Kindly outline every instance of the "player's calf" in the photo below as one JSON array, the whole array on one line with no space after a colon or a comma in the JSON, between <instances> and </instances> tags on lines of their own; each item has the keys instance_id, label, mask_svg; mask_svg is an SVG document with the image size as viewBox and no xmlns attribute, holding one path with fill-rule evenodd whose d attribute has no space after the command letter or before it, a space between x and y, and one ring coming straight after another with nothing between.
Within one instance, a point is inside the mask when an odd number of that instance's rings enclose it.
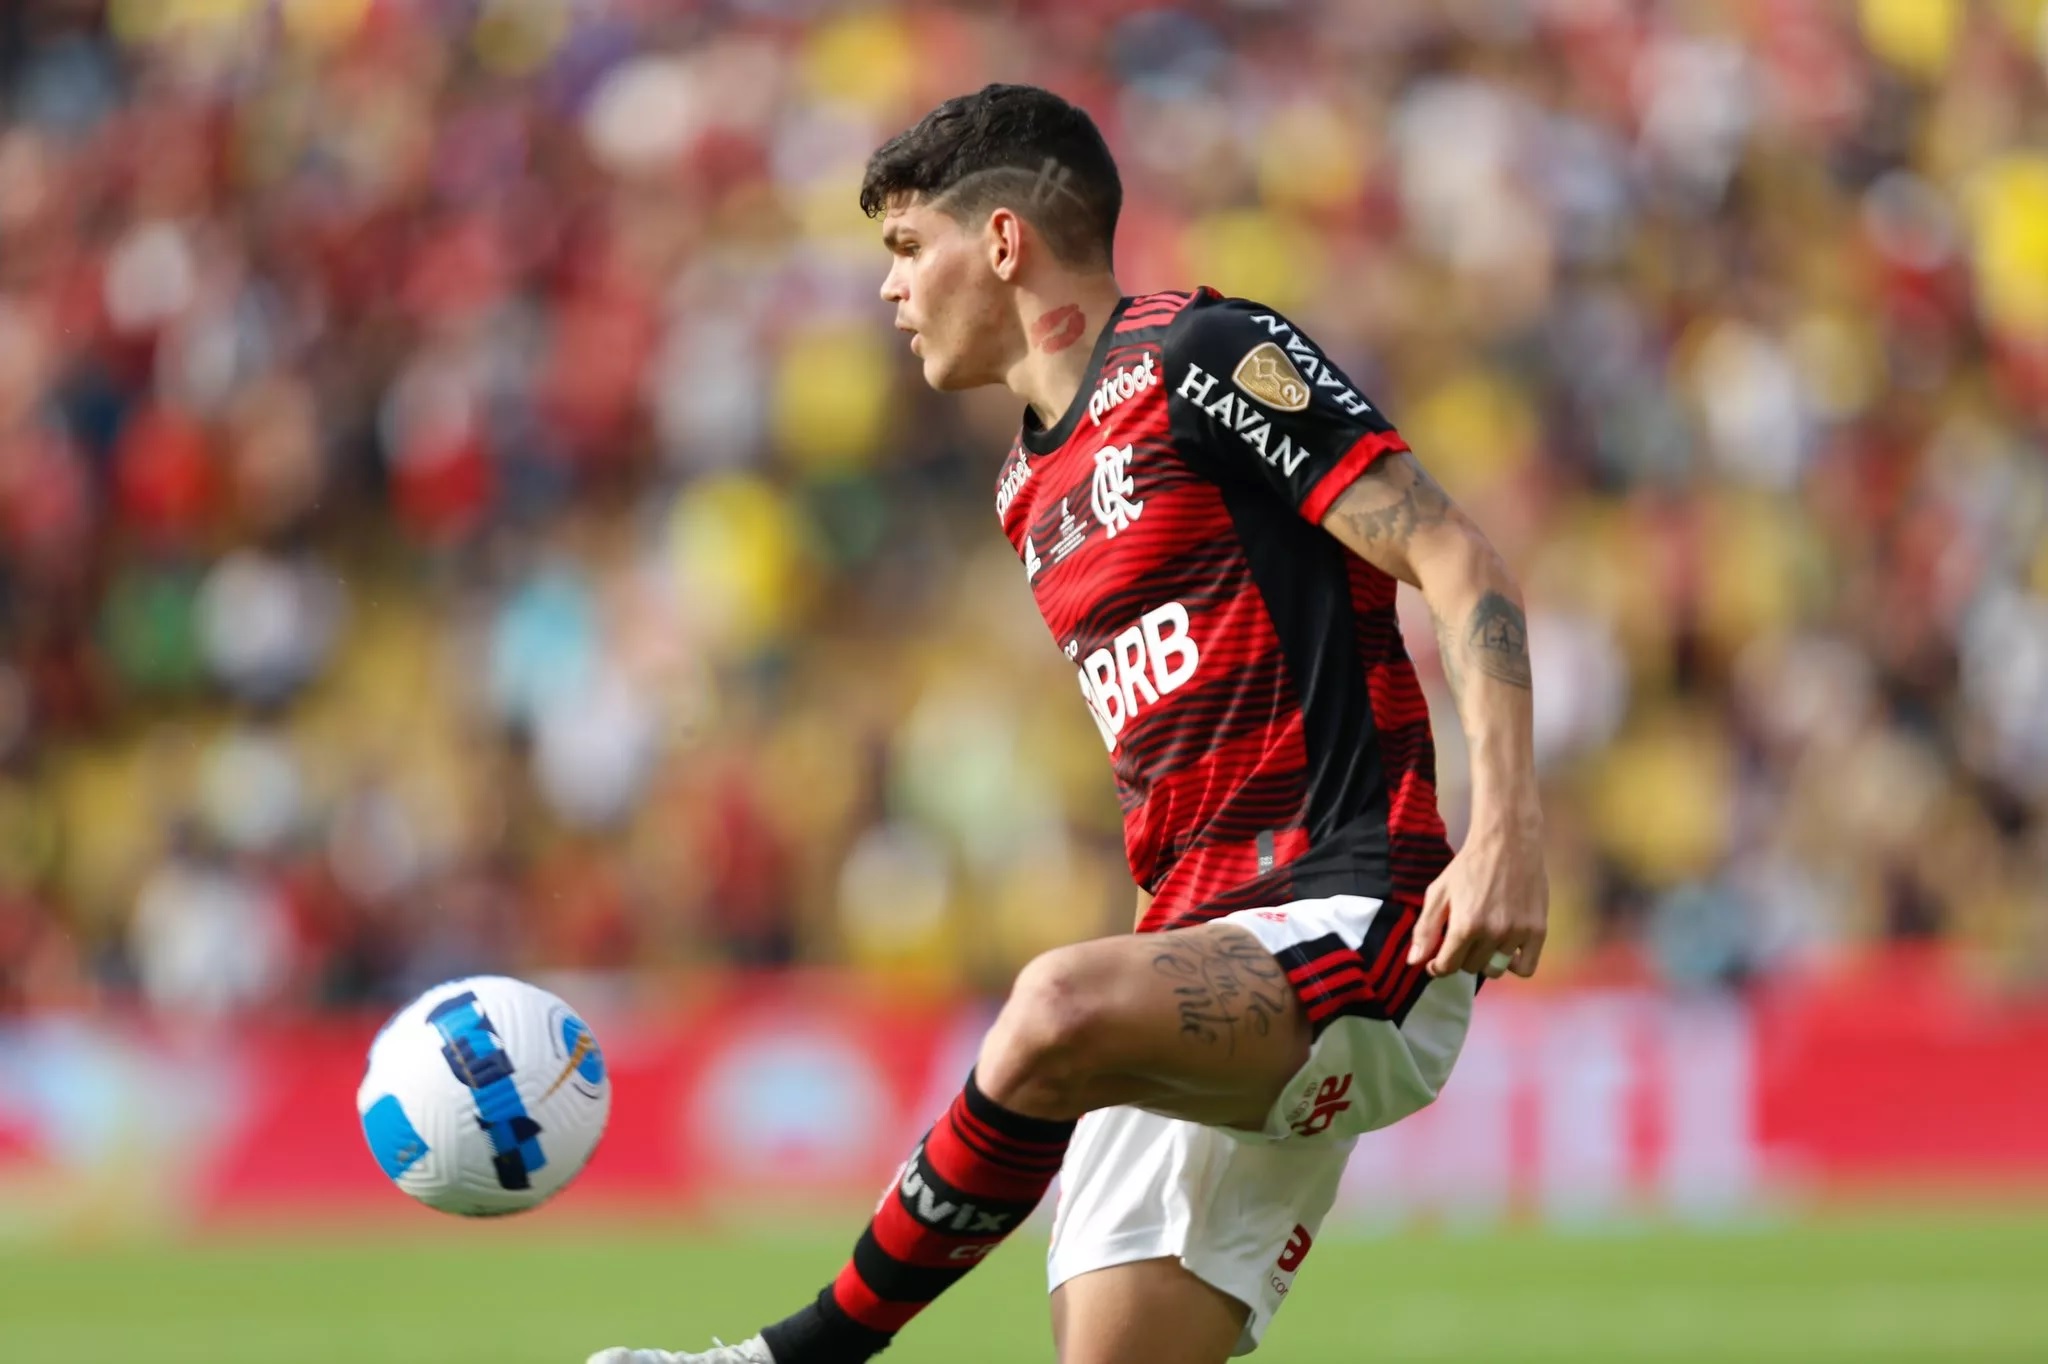
<instances>
[{"instance_id":1,"label":"player's calf","mask_svg":"<svg viewBox=\"0 0 2048 1364\"><path fill-rule=\"evenodd\" d=\"M1059 1171L1079 1115L1098 1108L1132 1104L1206 1124L1256 1127L1309 1052L1311 1028L1278 962L1252 935L1231 925L1100 940L1057 950L1032 961L1020 975L962 1091L905 1163L839 1276L808 1306L761 1333L775 1364L857 1364L877 1354L924 1307L969 1271L1027 1218Z\"/></svg>"},{"instance_id":2,"label":"player's calf","mask_svg":"<svg viewBox=\"0 0 2048 1364\"><path fill-rule=\"evenodd\" d=\"M1199 1122L1256 1126L1309 1051L1310 1028L1278 962L1254 937L1235 927L1214 925L1168 933L1101 940L1056 950L1031 962L1020 975L961 1094L907 1161L841 1274L811 1305L762 1333L778 1364L836 1364L867 1359L940 1293L967 1273L1029 1215L1060 1168L1078 1116L1097 1108L1134 1103Z\"/></svg>"},{"instance_id":3,"label":"player's calf","mask_svg":"<svg viewBox=\"0 0 2048 1364\"><path fill-rule=\"evenodd\" d=\"M775 1364L857 1364L880 1352L901 1328L978 1263L1029 1216L1060 1169L1075 1123L1023 1114L988 1097L972 1072L962 1091L905 1162L840 1274L808 1305L761 1333Z\"/></svg>"}]
</instances>

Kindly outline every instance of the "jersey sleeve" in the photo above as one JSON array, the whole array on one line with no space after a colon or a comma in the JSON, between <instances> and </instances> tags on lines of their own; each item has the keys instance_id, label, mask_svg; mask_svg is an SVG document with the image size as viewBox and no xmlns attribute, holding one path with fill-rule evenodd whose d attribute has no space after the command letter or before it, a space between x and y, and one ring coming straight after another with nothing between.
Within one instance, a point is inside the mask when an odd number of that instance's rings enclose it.
<instances>
[{"instance_id":1,"label":"jersey sleeve","mask_svg":"<svg viewBox=\"0 0 2048 1364\"><path fill-rule=\"evenodd\" d=\"M1319 523L1340 494L1381 455L1409 449L1393 426L1307 336L1277 312L1248 301L1210 297L1185 310L1169 330L1163 349L1173 427L1198 443L1207 461L1227 475L1232 470L1265 482L1312 523Z\"/></svg>"}]
</instances>

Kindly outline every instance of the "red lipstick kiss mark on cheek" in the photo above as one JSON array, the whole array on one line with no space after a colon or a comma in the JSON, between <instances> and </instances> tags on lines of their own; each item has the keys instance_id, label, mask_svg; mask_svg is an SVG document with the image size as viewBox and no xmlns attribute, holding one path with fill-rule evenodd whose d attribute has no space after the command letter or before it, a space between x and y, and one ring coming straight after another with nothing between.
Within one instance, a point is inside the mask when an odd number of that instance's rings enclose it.
<instances>
[{"instance_id":1,"label":"red lipstick kiss mark on cheek","mask_svg":"<svg viewBox=\"0 0 2048 1364\"><path fill-rule=\"evenodd\" d=\"M1085 328L1085 319L1078 305L1069 304L1044 314L1032 327L1031 336L1034 346L1049 354L1057 353L1079 340Z\"/></svg>"}]
</instances>

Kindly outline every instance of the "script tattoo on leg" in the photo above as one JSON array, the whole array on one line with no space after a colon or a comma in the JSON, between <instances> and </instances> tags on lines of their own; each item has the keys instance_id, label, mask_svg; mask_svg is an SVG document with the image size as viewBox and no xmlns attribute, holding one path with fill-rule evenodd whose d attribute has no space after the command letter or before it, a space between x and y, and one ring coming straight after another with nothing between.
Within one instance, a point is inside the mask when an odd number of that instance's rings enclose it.
<instances>
[{"instance_id":1,"label":"script tattoo on leg","mask_svg":"<svg viewBox=\"0 0 2048 1364\"><path fill-rule=\"evenodd\" d=\"M1206 932L1200 930L1171 935L1180 941L1154 956L1154 970L1169 981L1177 1001L1181 1036L1206 1045L1223 1047L1233 1056L1240 1036L1267 1036L1289 1007L1291 991L1279 962L1254 939L1236 931Z\"/></svg>"}]
</instances>

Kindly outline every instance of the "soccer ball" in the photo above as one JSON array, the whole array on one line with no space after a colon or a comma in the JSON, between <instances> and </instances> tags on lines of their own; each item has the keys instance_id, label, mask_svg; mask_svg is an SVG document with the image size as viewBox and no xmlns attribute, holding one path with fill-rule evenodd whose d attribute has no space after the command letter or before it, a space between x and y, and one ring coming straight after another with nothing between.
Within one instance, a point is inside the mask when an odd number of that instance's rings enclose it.
<instances>
[{"instance_id":1,"label":"soccer ball","mask_svg":"<svg viewBox=\"0 0 2048 1364\"><path fill-rule=\"evenodd\" d=\"M373 1041L356 1102L366 1139L379 1168L404 1192L437 1210L467 1217L501 1215L535 1208L568 1184L586 1163L602 1136L612 1099L604 1059L589 1028L560 998L527 982L500 976L477 976L437 984L390 1019Z\"/></svg>"}]
</instances>

